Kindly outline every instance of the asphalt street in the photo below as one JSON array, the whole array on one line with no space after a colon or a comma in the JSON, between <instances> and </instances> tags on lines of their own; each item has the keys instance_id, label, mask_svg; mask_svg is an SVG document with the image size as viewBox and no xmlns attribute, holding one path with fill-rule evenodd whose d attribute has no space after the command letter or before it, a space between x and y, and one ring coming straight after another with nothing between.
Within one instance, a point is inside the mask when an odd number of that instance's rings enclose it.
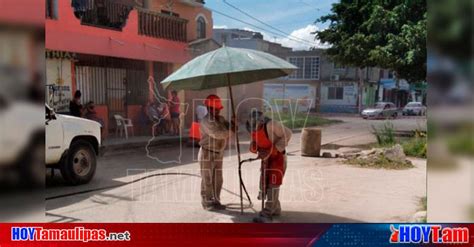
<instances>
[{"instance_id":1,"label":"asphalt street","mask_svg":"<svg viewBox=\"0 0 474 247\"><path fill-rule=\"evenodd\" d=\"M244 214L240 215L239 187L236 152L233 148L228 150L224 162L224 188L221 196L222 203L228 205L228 210L220 212L209 212L202 209L200 203L200 187L199 166L196 159L198 149L178 145L170 145L154 147L149 150L142 148L121 151L99 158L96 176L89 184L73 187L65 185L59 173L47 179L46 196L46 221L53 222L249 222L260 208L260 204L257 199L259 168L259 161L243 165L243 176L254 205L246 208ZM341 159L331 159L304 157L300 156L300 133L296 130L288 148L288 167L281 193L283 213L275 222L394 222L409 221L419 209L419 200L426 195L426 159L413 159L415 168L404 170L389 170L360 168L342 164ZM322 127L322 143L340 146L355 146L376 142L372 132L373 126L378 127L383 126L385 120L365 120L354 117L332 117L344 122ZM418 129L426 129L426 119L421 117L411 117L391 120L397 130L404 131ZM241 150L248 150L248 142L245 138L241 143ZM252 154L245 152L243 158L251 158Z\"/></svg>"}]
</instances>

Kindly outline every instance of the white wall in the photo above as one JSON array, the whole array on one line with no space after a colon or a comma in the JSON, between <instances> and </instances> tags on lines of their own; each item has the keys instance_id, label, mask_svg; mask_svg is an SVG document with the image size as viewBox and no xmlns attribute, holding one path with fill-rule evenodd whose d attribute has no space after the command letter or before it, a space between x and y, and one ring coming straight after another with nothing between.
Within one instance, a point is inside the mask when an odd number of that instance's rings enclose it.
<instances>
[{"instance_id":1,"label":"white wall","mask_svg":"<svg viewBox=\"0 0 474 247\"><path fill-rule=\"evenodd\" d=\"M311 108L315 108L316 91L316 87L312 85L308 84L277 83L265 83L263 96L265 100L276 108L273 110L284 111L289 110L290 106L292 110L296 110L298 112L307 112Z\"/></svg>"},{"instance_id":2,"label":"white wall","mask_svg":"<svg viewBox=\"0 0 474 247\"><path fill-rule=\"evenodd\" d=\"M46 85L54 85L54 95L52 90L53 86L47 86L45 91L46 95L46 102L57 111L61 112L68 111L70 101L74 92L72 92L71 62L70 60L62 59L46 59Z\"/></svg>"}]
</instances>

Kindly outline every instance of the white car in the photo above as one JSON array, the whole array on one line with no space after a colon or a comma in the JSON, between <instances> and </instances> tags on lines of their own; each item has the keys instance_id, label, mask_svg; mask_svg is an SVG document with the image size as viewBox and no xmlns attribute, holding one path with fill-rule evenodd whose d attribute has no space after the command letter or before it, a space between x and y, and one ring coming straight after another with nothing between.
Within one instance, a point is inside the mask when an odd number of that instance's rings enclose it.
<instances>
[{"instance_id":1,"label":"white car","mask_svg":"<svg viewBox=\"0 0 474 247\"><path fill-rule=\"evenodd\" d=\"M420 102L409 102L403 109L403 115L416 115L421 116L426 114L426 107Z\"/></svg>"},{"instance_id":2,"label":"white car","mask_svg":"<svg viewBox=\"0 0 474 247\"><path fill-rule=\"evenodd\" d=\"M391 102L377 102L373 108L369 108L365 109L361 112L361 117L365 119L372 119L391 118L396 118L398 115L398 110L396 106Z\"/></svg>"},{"instance_id":3,"label":"white car","mask_svg":"<svg viewBox=\"0 0 474 247\"><path fill-rule=\"evenodd\" d=\"M88 183L93 177L95 173L97 160L101 143L101 125L97 122L82 118L58 114L56 114L51 108L46 105L46 167L59 168L63 177L69 184L74 185Z\"/></svg>"}]
</instances>

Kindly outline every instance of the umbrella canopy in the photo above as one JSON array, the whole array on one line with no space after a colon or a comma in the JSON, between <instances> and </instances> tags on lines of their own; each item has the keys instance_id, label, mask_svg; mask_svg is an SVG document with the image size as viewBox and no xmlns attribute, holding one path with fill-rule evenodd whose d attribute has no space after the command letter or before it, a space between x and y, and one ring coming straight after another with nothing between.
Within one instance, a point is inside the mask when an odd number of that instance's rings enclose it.
<instances>
[{"instance_id":1,"label":"umbrella canopy","mask_svg":"<svg viewBox=\"0 0 474 247\"><path fill-rule=\"evenodd\" d=\"M244 84L269 79L285 76L298 68L286 61L270 54L254 50L247 49L226 47L225 46L218 49L202 55L195 58L184 65L161 82L165 88L170 87L177 90L201 90L233 85Z\"/></svg>"}]
</instances>

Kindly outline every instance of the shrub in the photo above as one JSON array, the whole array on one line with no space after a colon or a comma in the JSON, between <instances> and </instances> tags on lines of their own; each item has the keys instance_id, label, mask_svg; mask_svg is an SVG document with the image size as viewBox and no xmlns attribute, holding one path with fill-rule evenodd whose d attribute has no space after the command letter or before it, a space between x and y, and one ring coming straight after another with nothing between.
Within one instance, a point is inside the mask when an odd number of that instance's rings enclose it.
<instances>
[{"instance_id":1,"label":"shrub","mask_svg":"<svg viewBox=\"0 0 474 247\"><path fill-rule=\"evenodd\" d=\"M355 165L362 167L369 168L379 168L386 169L399 170L413 168L413 164L409 161L400 162L398 161L392 161L390 160L382 154L379 154L367 159L359 157L350 158L345 161L346 164Z\"/></svg>"},{"instance_id":2,"label":"shrub","mask_svg":"<svg viewBox=\"0 0 474 247\"><path fill-rule=\"evenodd\" d=\"M426 138L422 137L416 137L412 139L403 143L402 145L403 149L403 152L407 155L426 159L426 151L427 147Z\"/></svg>"},{"instance_id":3,"label":"shrub","mask_svg":"<svg viewBox=\"0 0 474 247\"><path fill-rule=\"evenodd\" d=\"M394 127L392 123L390 122L385 122L384 126L380 129L378 129L373 126L372 126L374 135L376 136L377 142L380 146L391 146L395 144L396 144L396 140L395 136Z\"/></svg>"},{"instance_id":4,"label":"shrub","mask_svg":"<svg viewBox=\"0 0 474 247\"><path fill-rule=\"evenodd\" d=\"M402 144L403 149L404 153L408 156L412 156L422 158L426 158L427 156L427 140L426 135L422 135L418 134L415 137L403 143Z\"/></svg>"}]
</instances>

